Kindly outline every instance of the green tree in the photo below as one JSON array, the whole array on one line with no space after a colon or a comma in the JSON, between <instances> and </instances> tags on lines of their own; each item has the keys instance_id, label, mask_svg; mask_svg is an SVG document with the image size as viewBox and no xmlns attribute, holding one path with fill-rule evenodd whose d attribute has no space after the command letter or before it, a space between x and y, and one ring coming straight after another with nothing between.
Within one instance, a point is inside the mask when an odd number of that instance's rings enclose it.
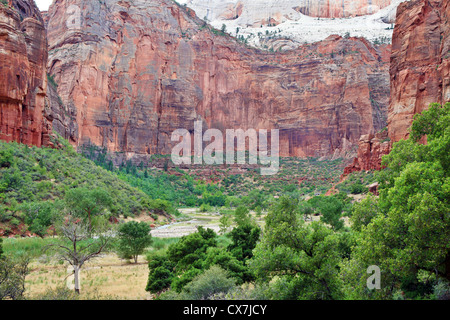
<instances>
[{"instance_id":1,"label":"green tree","mask_svg":"<svg viewBox=\"0 0 450 320\"><path fill-rule=\"evenodd\" d=\"M212 229L205 229L200 226L197 233L191 234L183 237L176 243L170 245L167 254L168 258L176 264L176 272L180 274L185 271L193 267L200 269L202 268L202 262L206 255L207 248L217 246L217 235Z\"/></svg>"},{"instance_id":2,"label":"green tree","mask_svg":"<svg viewBox=\"0 0 450 320\"><path fill-rule=\"evenodd\" d=\"M92 229L93 225L92 221L93 217L100 215L107 209L109 209L112 205L112 198L106 190L102 188L90 189L86 187L71 189L67 192L65 197L66 207L72 211L77 215L83 218L88 220L89 229Z\"/></svg>"},{"instance_id":3,"label":"green tree","mask_svg":"<svg viewBox=\"0 0 450 320\"><path fill-rule=\"evenodd\" d=\"M306 221L311 220L312 222L312 216L316 211L314 207L307 202L301 202L299 206L300 213L303 215L303 219Z\"/></svg>"},{"instance_id":4,"label":"green tree","mask_svg":"<svg viewBox=\"0 0 450 320\"><path fill-rule=\"evenodd\" d=\"M239 226L235 228L230 232L230 236L232 243L228 246L228 250L239 260L245 263L249 259L253 258L253 250L256 246L261 234L261 229L256 225L249 224L245 224Z\"/></svg>"},{"instance_id":5,"label":"green tree","mask_svg":"<svg viewBox=\"0 0 450 320\"><path fill-rule=\"evenodd\" d=\"M310 224L305 223L299 213L297 200L284 197L272 207L266 218L266 225L262 239L256 246L253 259L249 260L250 269L254 272L258 280L275 283L286 289L279 295L279 299L338 299L342 297L338 266L342 258L339 248L338 238L333 231L320 222L314 222Z\"/></svg>"},{"instance_id":6,"label":"green tree","mask_svg":"<svg viewBox=\"0 0 450 320\"><path fill-rule=\"evenodd\" d=\"M218 191L213 194L212 194L209 192L207 192L203 193L203 200L205 204L208 204L212 206L220 207L225 206L226 200L226 196L221 193L223 192Z\"/></svg>"},{"instance_id":7,"label":"green tree","mask_svg":"<svg viewBox=\"0 0 450 320\"><path fill-rule=\"evenodd\" d=\"M149 275L146 290L152 293L157 294L169 288L171 284L175 277L175 263L174 263L168 259L166 252L161 252L153 252L148 255L147 259L149 262Z\"/></svg>"},{"instance_id":8,"label":"green tree","mask_svg":"<svg viewBox=\"0 0 450 320\"><path fill-rule=\"evenodd\" d=\"M9 149L0 150L0 168L7 168L11 167L14 163L14 158L12 149L7 148Z\"/></svg>"},{"instance_id":9,"label":"green tree","mask_svg":"<svg viewBox=\"0 0 450 320\"><path fill-rule=\"evenodd\" d=\"M423 273L449 281L450 277L450 165L450 102L444 106L434 104L420 115L415 115L409 139L394 144L392 152L383 158L383 165L388 167L379 174L380 186L379 207L382 213L376 215L367 226L363 227L353 254L353 259L347 265L348 274L362 275L369 265L378 265L382 271L383 289L368 293L364 288L365 277L356 276L353 283L348 281L360 296L379 298L391 298L396 291L411 287L412 282L418 287ZM427 144L418 143L426 140Z\"/></svg>"},{"instance_id":10,"label":"green tree","mask_svg":"<svg viewBox=\"0 0 450 320\"><path fill-rule=\"evenodd\" d=\"M220 234L224 235L223 234L227 233L231 226L231 219L229 215L226 214L222 215L220 219L219 218L220 226L219 224L220 230Z\"/></svg>"},{"instance_id":11,"label":"green tree","mask_svg":"<svg viewBox=\"0 0 450 320\"><path fill-rule=\"evenodd\" d=\"M361 231L362 227L368 225L380 212L378 200L374 195L370 194L360 202L354 204L352 208L350 222L351 220L353 230L357 231Z\"/></svg>"},{"instance_id":12,"label":"green tree","mask_svg":"<svg viewBox=\"0 0 450 320\"><path fill-rule=\"evenodd\" d=\"M47 229L51 226L54 221L56 215L55 210L57 210L59 206L58 204L53 202L47 201L38 202L26 203L21 206L21 209L25 216L24 221L29 226L29 230L34 233L42 237L47 236Z\"/></svg>"},{"instance_id":13,"label":"green tree","mask_svg":"<svg viewBox=\"0 0 450 320\"><path fill-rule=\"evenodd\" d=\"M150 233L151 229L149 225L144 222L140 222L132 221L127 223L120 225L118 231L118 250L121 256L125 258L132 258L136 264L137 263L139 255L143 254L144 250L150 246L152 242L152 237Z\"/></svg>"},{"instance_id":14,"label":"green tree","mask_svg":"<svg viewBox=\"0 0 450 320\"><path fill-rule=\"evenodd\" d=\"M212 247L208 249L203 265L203 270L206 270L215 265L220 267L227 271L229 276L235 279L237 284L241 284L247 281L253 280L253 278L247 267L244 265L243 261L240 261L230 252L218 247Z\"/></svg>"},{"instance_id":15,"label":"green tree","mask_svg":"<svg viewBox=\"0 0 450 320\"><path fill-rule=\"evenodd\" d=\"M240 226L248 224L252 224L252 218L251 218L249 209L243 206L239 206L235 211L234 216L234 222L239 226Z\"/></svg>"},{"instance_id":16,"label":"green tree","mask_svg":"<svg viewBox=\"0 0 450 320\"><path fill-rule=\"evenodd\" d=\"M344 224L341 219L342 213L344 206L342 202L334 196L318 196L313 198L308 201L313 207L317 208L322 215L321 217L321 221L332 226L336 231L342 228Z\"/></svg>"},{"instance_id":17,"label":"green tree","mask_svg":"<svg viewBox=\"0 0 450 320\"><path fill-rule=\"evenodd\" d=\"M162 215L168 217L172 214L176 215L177 213L170 202L166 200L156 199L152 200L150 200L147 206L151 212L152 212L158 215Z\"/></svg>"},{"instance_id":18,"label":"green tree","mask_svg":"<svg viewBox=\"0 0 450 320\"><path fill-rule=\"evenodd\" d=\"M265 208L266 206L264 194L259 190L255 189L252 189L248 194L248 198L251 211L252 210L256 209L258 206L262 208Z\"/></svg>"}]
</instances>

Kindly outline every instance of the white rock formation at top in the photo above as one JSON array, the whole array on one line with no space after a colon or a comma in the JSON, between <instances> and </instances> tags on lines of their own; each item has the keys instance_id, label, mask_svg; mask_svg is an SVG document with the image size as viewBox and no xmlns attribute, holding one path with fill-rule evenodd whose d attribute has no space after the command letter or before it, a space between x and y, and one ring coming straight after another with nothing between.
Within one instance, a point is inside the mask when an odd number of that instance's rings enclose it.
<instances>
[{"instance_id":1,"label":"white rock formation at top","mask_svg":"<svg viewBox=\"0 0 450 320\"><path fill-rule=\"evenodd\" d=\"M409 0L178 0L178 3L186 5L195 11L198 17L204 19L217 29L221 29L225 24L227 32L250 44L261 48L278 50L291 48L303 43L310 43L323 40L333 33L343 36L353 36L364 37L373 42L391 42L397 7L401 2Z\"/></svg>"}]
</instances>

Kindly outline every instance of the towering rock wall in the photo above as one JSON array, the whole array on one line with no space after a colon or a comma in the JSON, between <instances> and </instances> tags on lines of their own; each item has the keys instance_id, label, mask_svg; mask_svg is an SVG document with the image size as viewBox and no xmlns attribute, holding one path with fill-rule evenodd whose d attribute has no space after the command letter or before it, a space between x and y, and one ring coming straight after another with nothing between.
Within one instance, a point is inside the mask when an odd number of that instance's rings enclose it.
<instances>
[{"instance_id":1,"label":"towering rock wall","mask_svg":"<svg viewBox=\"0 0 450 320\"><path fill-rule=\"evenodd\" d=\"M157 153L170 153L173 144L170 140L172 131L181 128L192 130L196 119L204 120L204 128L231 129L236 128L279 129L282 156L344 156L354 150L361 135L378 132L386 123L385 115L389 96L388 62L390 46L375 47L363 39L334 37L312 45L306 45L288 53L268 53L247 47L230 37L218 34L197 18L192 10L181 8L171 1L161 0L127 2L116 0L97 1L77 0L62 0L54 2L47 15L50 48L48 70L55 77L63 104L75 115L78 128L76 139L78 145L89 143L104 147L113 152L124 152L130 157L142 157Z\"/></svg>"},{"instance_id":2,"label":"towering rock wall","mask_svg":"<svg viewBox=\"0 0 450 320\"><path fill-rule=\"evenodd\" d=\"M398 8L396 25L393 36L390 75L391 96L388 117L388 132L384 131L374 136L363 136L360 141L358 155L351 166L347 167L344 174L362 170L380 170L382 156L389 153L393 143L403 139L407 139L409 135L408 131L413 121L414 115L426 110L431 103L445 103L450 101L450 0L435 1L423 0L414 0L401 4Z\"/></svg>"},{"instance_id":3,"label":"towering rock wall","mask_svg":"<svg viewBox=\"0 0 450 320\"><path fill-rule=\"evenodd\" d=\"M15 141L32 145L40 146L49 144L49 135L51 131L51 124L45 113L46 85L47 87L46 66L48 57L46 34L42 18L33 1L16 0L18 1L8 1L7 5L0 3L0 140Z\"/></svg>"},{"instance_id":4,"label":"towering rock wall","mask_svg":"<svg viewBox=\"0 0 450 320\"><path fill-rule=\"evenodd\" d=\"M414 115L428 108L430 103L444 103L450 101L450 0L414 0L402 4L398 7L397 24L394 31L390 72L391 78L391 99L388 118L389 136L393 142L408 138L408 130L412 123Z\"/></svg>"},{"instance_id":5,"label":"towering rock wall","mask_svg":"<svg viewBox=\"0 0 450 320\"><path fill-rule=\"evenodd\" d=\"M249 25L257 26L270 24L278 24L286 20L296 19L294 12L299 12L307 16L325 18L343 18L367 15L373 14L393 3L393 0L286 0L282 1L270 0L205 0L180 0L179 2L184 4L196 10L200 17L205 17L211 21L216 19L227 20L235 20L244 17Z\"/></svg>"}]
</instances>

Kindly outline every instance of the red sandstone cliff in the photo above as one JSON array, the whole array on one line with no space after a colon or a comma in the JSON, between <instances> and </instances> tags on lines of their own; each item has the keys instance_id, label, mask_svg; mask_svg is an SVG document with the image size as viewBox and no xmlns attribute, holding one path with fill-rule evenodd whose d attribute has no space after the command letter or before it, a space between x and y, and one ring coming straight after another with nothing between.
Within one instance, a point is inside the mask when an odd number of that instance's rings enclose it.
<instances>
[{"instance_id":1,"label":"red sandstone cliff","mask_svg":"<svg viewBox=\"0 0 450 320\"><path fill-rule=\"evenodd\" d=\"M350 174L354 172L363 171L380 170L382 169L381 164L383 156L389 153L391 149L391 145L387 130L383 130L374 135L372 134L361 136L358 147L358 153L352 164L345 168L343 175L345 176Z\"/></svg>"},{"instance_id":2,"label":"red sandstone cliff","mask_svg":"<svg viewBox=\"0 0 450 320\"><path fill-rule=\"evenodd\" d=\"M436 1L415 0L401 4L398 9L397 22L393 37L391 64L390 70L391 80L391 98L388 117L389 137L395 142L408 137L408 128L412 125L413 116L428 108L430 103L444 103L450 101L450 0L442 0Z\"/></svg>"},{"instance_id":3,"label":"red sandstone cliff","mask_svg":"<svg viewBox=\"0 0 450 320\"><path fill-rule=\"evenodd\" d=\"M362 170L376 170L380 169L382 155L389 153L393 142L408 138L408 130L412 123L414 115L423 111L432 103L444 103L450 101L450 0L434 1L418 0L402 3L398 8L396 25L393 36L390 72L391 84L391 95L388 116L388 135L390 142L380 143L380 141L386 141L387 137L381 138L362 137L359 146L358 156L350 166L346 168L344 174Z\"/></svg>"},{"instance_id":4,"label":"red sandstone cliff","mask_svg":"<svg viewBox=\"0 0 450 320\"><path fill-rule=\"evenodd\" d=\"M46 117L45 113L46 85L47 87L46 66L48 57L46 34L42 18L33 1L16 0L18 1L9 1L7 5L0 4L0 140L13 141L39 146L49 144L49 136L51 129L51 124Z\"/></svg>"},{"instance_id":5,"label":"red sandstone cliff","mask_svg":"<svg viewBox=\"0 0 450 320\"><path fill-rule=\"evenodd\" d=\"M78 126L77 145L91 143L106 147L113 152L124 152L130 157L144 157L150 154L171 152L171 131L180 128L193 129L194 120L202 119L207 127L222 129L243 128L268 129L279 128L282 156L344 156L355 150L361 135L377 132L385 126L389 92L388 62L390 46L375 47L363 39L331 37L322 42L304 46L287 53L269 53L249 48L230 37L216 35L196 17L192 10L182 9L171 1L155 0L137 4L116 0L102 2L82 0L61 0L54 3L47 14L49 43L50 47L48 69L58 84L58 92L65 106L74 110ZM79 27L74 15L73 6L79 6L81 14Z\"/></svg>"}]
</instances>

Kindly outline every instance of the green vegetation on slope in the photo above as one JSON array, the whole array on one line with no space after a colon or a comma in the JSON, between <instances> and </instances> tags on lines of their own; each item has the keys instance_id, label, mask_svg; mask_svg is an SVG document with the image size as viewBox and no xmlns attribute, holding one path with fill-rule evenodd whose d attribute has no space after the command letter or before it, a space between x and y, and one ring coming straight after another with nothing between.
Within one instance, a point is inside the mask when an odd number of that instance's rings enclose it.
<instances>
[{"instance_id":1,"label":"green vegetation on slope","mask_svg":"<svg viewBox=\"0 0 450 320\"><path fill-rule=\"evenodd\" d=\"M224 168L216 166L196 165L188 169L180 169L173 166L169 156L154 155L148 163L136 165L129 161L116 168L112 164L111 156L105 150L92 145L82 148L82 153L98 165L117 174L120 178L129 184L138 188L154 199L162 199L182 207L199 207L203 205L214 207L236 207L243 203L252 210L259 206L263 209L267 209L267 203L272 201L274 197L289 194L298 198L308 196L325 194L335 183L339 182L340 176L346 164L343 159L319 161L315 158L302 159L294 158L280 158L280 172L275 176L261 176L257 168L244 169L242 174L236 174L232 172L232 168ZM165 163L164 168L158 169L147 169L144 167L154 167L158 164ZM209 169L210 175L204 175Z\"/></svg>"},{"instance_id":2,"label":"green vegetation on slope","mask_svg":"<svg viewBox=\"0 0 450 320\"><path fill-rule=\"evenodd\" d=\"M48 226L52 210L60 211L63 200L69 200L68 195L73 194L74 190L87 190L79 195L79 200L73 195L73 201L79 203L89 191L106 194L111 201L107 206L110 215L116 217L122 215L126 217L148 212L176 214L170 203L162 202L155 198L150 197L142 191L119 178L116 174L98 166L93 162L78 154L66 143L64 149L60 150L45 148L30 147L22 144L0 142L0 229L3 229L5 237L15 228L23 232L37 219L41 220L40 225ZM22 226L24 221L28 226ZM34 214L39 211L38 217Z\"/></svg>"}]
</instances>

